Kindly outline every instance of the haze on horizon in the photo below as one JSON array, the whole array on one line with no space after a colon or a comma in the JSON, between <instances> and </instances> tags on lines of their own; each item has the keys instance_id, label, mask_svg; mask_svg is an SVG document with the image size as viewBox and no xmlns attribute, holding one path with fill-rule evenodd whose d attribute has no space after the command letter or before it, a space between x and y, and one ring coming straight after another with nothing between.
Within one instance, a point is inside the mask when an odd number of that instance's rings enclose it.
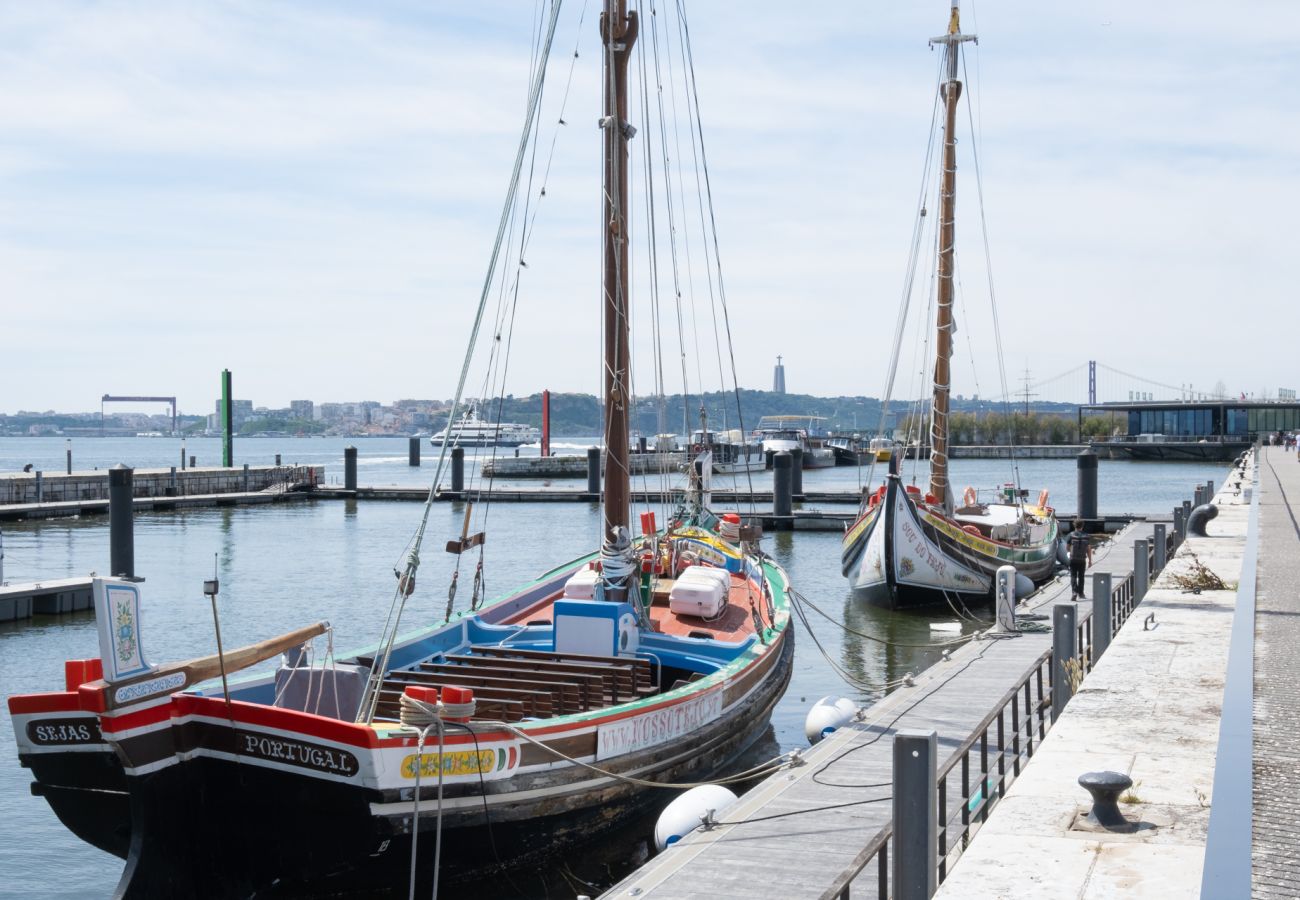
<instances>
[{"instance_id":1,"label":"haze on horizon","mask_svg":"<svg viewBox=\"0 0 1300 900\"><path fill-rule=\"evenodd\" d=\"M541 7L512 3L297 3L83 4L54 0L0 8L0 410L94 410L101 394L177 394L183 412L210 412L222 367L234 371L236 397L274 408L290 401L451 397L481 287L522 120L531 46ZM1174 11L1113 2L1058 7L1013 0L963 5L963 29L980 37L968 60L991 254L1011 390L1027 370L1041 380L1095 360L1159 383L1260 394L1298 386L1290 214L1300 203L1294 4L1184 2ZM898 306L934 90L936 58L925 41L944 29L947 2L900 5L830 2L804 14L781 4L692 4L690 25L739 385L766 390L780 353L791 393L880 396ZM540 133L543 155L554 138L555 158L524 273L504 393L599 390L598 4L568 0L558 27ZM959 231L972 307L960 310L954 392L995 395L998 378L987 311L973 302L984 276L974 170L959 171ZM688 372L689 390L719 388L711 333ZM648 325L637 332L638 393L651 382ZM666 337L665 390L680 391L674 334ZM574 47L579 50L561 128L555 124ZM711 328L704 305L689 344ZM476 368L467 392L477 394L485 376Z\"/></svg>"}]
</instances>

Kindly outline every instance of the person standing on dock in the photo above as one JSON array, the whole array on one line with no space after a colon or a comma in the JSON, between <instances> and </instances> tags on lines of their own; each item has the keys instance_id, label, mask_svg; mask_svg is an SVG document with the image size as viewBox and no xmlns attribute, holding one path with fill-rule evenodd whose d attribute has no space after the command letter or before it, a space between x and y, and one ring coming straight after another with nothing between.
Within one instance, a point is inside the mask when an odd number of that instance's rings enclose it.
<instances>
[{"instance_id":1,"label":"person standing on dock","mask_svg":"<svg viewBox=\"0 0 1300 900\"><path fill-rule=\"evenodd\" d=\"M1072 600L1079 600L1084 598L1084 584L1086 567L1092 563L1092 552L1090 540L1084 529L1083 521L1077 518L1073 523L1072 529L1068 539L1069 563L1072 593Z\"/></svg>"}]
</instances>

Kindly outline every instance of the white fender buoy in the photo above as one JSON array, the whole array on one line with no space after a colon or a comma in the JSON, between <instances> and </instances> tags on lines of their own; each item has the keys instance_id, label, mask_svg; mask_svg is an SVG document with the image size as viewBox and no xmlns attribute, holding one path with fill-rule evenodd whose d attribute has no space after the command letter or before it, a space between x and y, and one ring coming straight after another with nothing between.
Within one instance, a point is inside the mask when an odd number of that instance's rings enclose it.
<instances>
[{"instance_id":1,"label":"white fender buoy","mask_svg":"<svg viewBox=\"0 0 1300 900\"><path fill-rule=\"evenodd\" d=\"M660 814L655 827L655 842L657 849L661 852L701 825L701 819L711 810L715 816L737 801L737 795L725 787L718 785L703 785L689 790L674 799Z\"/></svg>"},{"instance_id":2,"label":"white fender buoy","mask_svg":"<svg viewBox=\"0 0 1300 900\"><path fill-rule=\"evenodd\" d=\"M1032 594L1035 589L1033 581L1027 576L1022 573L1017 573L1015 581L1015 595L1017 599L1023 599Z\"/></svg>"},{"instance_id":3,"label":"white fender buoy","mask_svg":"<svg viewBox=\"0 0 1300 900\"><path fill-rule=\"evenodd\" d=\"M808 712L805 722L805 735L810 744L815 744L828 734L852 720L858 709L857 703L847 698L827 696L818 700Z\"/></svg>"}]
</instances>

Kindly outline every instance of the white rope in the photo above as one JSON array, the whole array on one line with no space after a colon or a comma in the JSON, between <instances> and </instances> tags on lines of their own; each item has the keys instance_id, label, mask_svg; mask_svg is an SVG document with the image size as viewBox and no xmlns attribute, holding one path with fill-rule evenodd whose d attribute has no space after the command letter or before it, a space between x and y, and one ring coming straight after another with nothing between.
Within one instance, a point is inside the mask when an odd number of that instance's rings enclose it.
<instances>
[{"instance_id":1,"label":"white rope","mask_svg":"<svg viewBox=\"0 0 1300 900\"><path fill-rule=\"evenodd\" d=\"M472 699L463 703L429 703L403 693L400 698L399 720L403 727L418 730L412 817L412 843L409 882L409 900L414 900L418 854L420 783L423 766L423 748L430 729L436 730L438 742L437 765L438 769L437 814L435 829L435 849L432 896L436 900L439 882L443 805L443 750L445 738L444 719L468 718L473 716L476 702Z\"/></svg>"},{"instance_id":2,"label":"white rope","mask_svg":"<svg viewBox=\"0 0 1300 900\"><path fill-rule=\"evenodd\" d=\"M643 787L686 789L708 785L722 785L747 781L776 772L785 767L802 764L799 750L789 751L744 771L719 779L698 782L676 783L652 781L609 771L570 756L534 738L515 726L504 722L483 723L502 728L543 749L554 756L608 778Z\"/></svg>"}]
</instances>

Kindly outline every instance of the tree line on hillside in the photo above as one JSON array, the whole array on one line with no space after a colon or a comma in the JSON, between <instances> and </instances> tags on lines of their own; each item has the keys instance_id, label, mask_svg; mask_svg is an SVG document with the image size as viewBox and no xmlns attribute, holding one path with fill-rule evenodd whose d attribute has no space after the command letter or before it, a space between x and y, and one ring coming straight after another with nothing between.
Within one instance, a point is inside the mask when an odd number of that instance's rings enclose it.
<instances>
[{"instance_id":1,"label":"tree line on hillside","mask_svg":"<svg viewBox=\"0 0 1300 900\"><path fill-rule=\"evenodd\" d=\"M681 434L699 427L701 404L705 411L709 427L715 431L742 427L751 432L762 417L780 415L817 416L823 429L844 433L874 434L881 422L881 400L868 397L830 397L751 390L737 392L637 397L630 417L632 430L648 436L660 433ZM593 395L551 392L551 433L558 436L599 434L602 428L602 403ZM541 426L541 394L524 397L506 396L481 405L479 411L482 418ZM990 402L952 398L953 411L969 417L970 433L1004 427L996 417L1008 415L991 409ZM1038 404L1043 411L1031 412L1031 418L1042 419L1046 428L1052 421L1066 422L1073 429L1077 410L1072 404ZM894 403L884 430L902 429L909 404ZM1059 435L1061 431L1047 427L1046 433ZM1107 426L1095 433L1109 434ZM438 430L446 424L444 420L435 425Z\"/></svg>"},{"instance_id":2,"label":"tree line on hillside","mask_svg":"<svg viewBox=\"0 0 1300 900\"><path fill-rule=\"evenodd\" d=\"M990 411L980 415L963 411L949 414L949 436L951 445L1000 445L1013 444L1018 446L1084 443L1093 438L1101 439L1112 436L1118 428L1124 431L1118 420L1104 416L1089 416L1079 422L1076 415L1018 411L1009 413ZM899 439L916 438L919 424L924 441L928 444L929 424L928 415L918 418L910 414L901 419L894 436Z\"/></svg>"}]
</instances>

